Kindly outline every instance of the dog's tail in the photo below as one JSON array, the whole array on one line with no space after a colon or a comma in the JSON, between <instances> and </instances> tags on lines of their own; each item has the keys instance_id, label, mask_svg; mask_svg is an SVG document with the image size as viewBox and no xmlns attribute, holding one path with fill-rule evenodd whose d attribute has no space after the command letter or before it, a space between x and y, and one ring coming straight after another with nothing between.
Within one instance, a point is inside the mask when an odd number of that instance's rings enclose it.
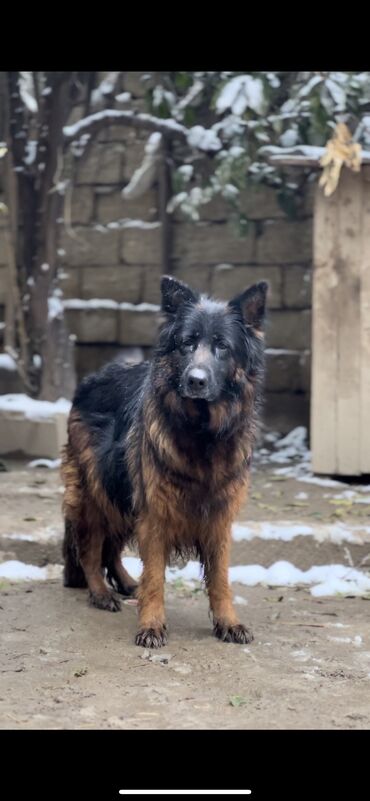
<instances>
[{"instance_id":1,"label":"dog's tail","mask_svg":"<svg viewBox=\"0 0 370 801\"><path fill-rule=\"evenodd\" d=\"M65 531L63 543L63 555L64 561L63 582L64 586L68 587L83 588L88 587L83 569L79 561L76 543L76 538L73 523L67 519L65 521Z\"/></svg>"}]
</instances>

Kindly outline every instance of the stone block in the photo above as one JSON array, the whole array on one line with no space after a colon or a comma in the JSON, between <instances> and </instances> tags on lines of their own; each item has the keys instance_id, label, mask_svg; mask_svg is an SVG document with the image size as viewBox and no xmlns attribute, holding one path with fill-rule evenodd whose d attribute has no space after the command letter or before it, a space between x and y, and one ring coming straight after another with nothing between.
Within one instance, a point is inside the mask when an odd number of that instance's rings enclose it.
<instances>
[{"instance_id":1,"label":"stone block","mask_svg":"<svg viewBox=\"0 0 370 801\"><path fill-rule=\"evenodd\" d=\"M22 409L16 410L2 408L0 412L0 454L21 454L28 457L41 457L55 459L60 457L62 447L66 444L67 434L67 412L52 410L49 415L43 414L33 420Z\"/></svg>"},{"instance_id":2,"label":"stone block","mask_svg":"<svg viewBox=\"0 0 370 801\"><path fill-rule=\"evenodd\" d=\"M309 397L306 393L276 392L266 392L262 415L262 421L267 428L285 434L289 432L294 428L298 426L304 426L309 428L309 418L310 410Z\"/></svg>"},{"instance_id":3,"label":"stone block","mask_svg":"<svg viewBox=\"0 0 370 801\"><path fill-rule=\"evenodd\" d=\"M239 237L232 225L225 223L214 225L206 223L178 223L173 226L173 258L181 260L182 263L192 264L197 263L208 264L236 262L243 263L254 260L255 248L255 234L253 226L246 237Z\"/></svg>"},{"instance_id":4,"label":"stone block","mask_svg":"<svg viewBox=\"0 0 370 801\"><path fill-rule=\"evenodd\" d=\"M124 145L120 143L113 143L105 145L100 143L93 143L87 154L77 166L76 181L77 184L116 184L121 182L122 178L123 160L123 156L125 149Z\"/></svg>"},{"instance_id":5,"label":"stone block","mask_svg":"<svg viewBox=\"0 0 370 801\"><path fill-rule=\"evenodd\" d=\"M162 272L162 268L160 264L155 265L146 265L142 268L143 274L143 284L141 300L146 303L156 304L160 305L161 301L161 296L160 283Z\"/></svg>"},{"instance_id":6,"label":"stone block","mask_svg":"<svg viewBox=\"0 0 370 801\"><path fill-rule=\"evenodd\" d=\"M69 332L76 336L77 342L82 343L113 343L117 342L118 336L118 305L115 309L112 304L111 308L85 306L80 308L66 308L65 312Z\"/></svg>"},{"instance_id":7,"label":"stone block","mask_svg":"<svg viewBox=\"0 0 370 801\"><path fill-rule=\"evenodd\" d=\"M109 193L105 194L96 193L96 218L99 223L105 224L117 220L125 218L142 220L147 221L155 221L158 213L158 202L157 193L153 191L146 192L142 197L130 201L123 198L121 188Z\"/></svg>"},{"instance_id":8,"label":"stone block","mask_svg":"<svg viewBox=\"0 0 370 801\"><path fill-rule=\"evenodd\" d=\"M258 263L292 263L308 261L312 260L312 219L306 220L297 220L293 222L284 220L268 221L264 221L261 235L257 239L257 259Z\"/></svg>"},{"instance_id":9,"label":"stone block","mask_svg":"<svg viewBox=\"0 0 370 801\"><path fill-rule=\"evenodd\" d=\"M21 393L24 389L22 381L16 369L9 369L2 364L2 358L1 358L4 354L0 353L0 395L12 393Z\"/></svg>"},{"instance_id":10,"label":"stone block","mask_svg":"<svg viewBox=\"0 0 370 801\"><path fill-rule=\"evenodd\" d=\"M265 387L267 391L276 392L305 392L309 391L309 375L310 355L308 351L300 351L272 349L268 348L266 351L266 370Z\"/></svg>"},{"instance_id":11,"label":"stone block","mask_svg":"<svg viewBox=\"0 0 370 801\"><path fill-rule=\"evenodd\" d=\"M62 276L60 280L60 287L63 293L63 298L77 298L81 297L81 270L77 267L63 267Z\"/></svg>"},{"instance_id":12,"label":"stone block","mask_svg":"<svg viewBox=\"0 0 370 801\"><path fill-rule=\"evenodd\" d=\"M143 265L160 264L162 260L161 255L161 227L160 223L155 222L138 225L133 224L125 227L122 232L121 257L124 262L128 264L136 264Z\"/></svg>"},{"instance_id":13,"label":"stone block","mask_svg":"<svg viewBox=\"0 0 370 801\"><path fill-rule=\"evenodd\" d=\"M182 264L181 262L174 265L174 274L178 279L183 281L199 292L210 294L211 288L210 278L212 269L208 265L200 264L191 265L187 264Z\"/></svg>"},{"instance_id":14,"label":"stone block","mask_svg":"<svg viewBox=\"0 0 370 801\"><path fill-rule=\"evenodd\" d=\"M152 345L156 340L158 332L159 318L159 307L149 304L140 304L138 307L122 304L119 311L119 343L123 345L146 346Z\"/></svg>"},{"instance_id":15,"label":"stone block","mask_svg":"<svg viewBox=\"0 0 370 801\"><path fill-rule=\"evenodd\" d=\"M71 266L97 265L106 264L114 265L119 262L119 248L120 232L116 229L93 228L77 226L73 229L75 236L71 237L63 227L60 233L60 248L65 253L61 257L61 261Z\"/></svg>"},{"instance_id":16,"label":"stone block","mask_svg":"<svg viewBox=\"0 0 370 801\"><path fill-rule=\"evenodd\" d=\"M141 299L141 292L143 277L143 268L135 265L120 265L116 266L107 266L81 267L82 278L81 295L82 299L105 298L121 302L139 303Z\"/></svg>"},{"instance_id":17,"label":"stone block","mask_svg":"<svg viewBox=\"0 0 370 801\"><path fill-rule=\"evenodd\" d=\"M104 365L116 358L120 353L122 348L116 344L81 344L77 343L74 348L75 360L75 364L78 381L82 380L83 377L97 371Z\"/></svg>"},{"instance_id":18,"label":"stone block","mask_svg":"<svg viewBox=\"0 0 370 801\"><path fill-rule=\"evenodd\" d=\"M240 210L249 220L261 220L269 218L275 218L282 219L286 218L285 213L278 203L276 191L270 187L259 185L252 185L241 191L239 195L239 202ZM220 195L216 195L209 203L202 207L201 212L201 219L215 221L228 220L233 213L233 207Z\"/></svg>"},{"instance_id":19,"label":"stone block","mask_svg":"<svg viewBox=\"0 0 370 801\"><path fill-rule=\"evenodd\" d=\"M224 265L220 264L212 269L211 278L211 294L222 299L230 299L244 290L251 285L260 281L265 280L269 282L269 291L267 304L269 308L280 308L282 304L282 272L280 266L270 266L266 267L258 266L240 266Z\"/></svg>"},{"instance_id":20,"label":"stone block","mask_svg":"<svg viewBox=\"0 0 370 801\"><path fill-rule=\"evenodd\" d=\"M267 320L266 333L266 346L272 348L295 350L302 350L309 349L311 342L311 312L308 310L297 311L293 310L271 310Z\"/></svg>"},{"instance_id":21,"label":"stone block","mask_svg":"<svg viewBox=\"0 0 370 801\"><path fill-rule=\"evenodd\" d=\"M72 204L71 215L73 224L87 224L92 220L93 216L94 193L92 188L75 186L73 189L72 196Z\"/></svg>"},{"instance_id":22,"label":"stone block","mask_svg":"<svg viewBox=\"0 0 370 801\"><path fill-rule=\"evenodd\" d=\"M311 266L297 266L285 266L283 269L283 300L284 306L291 308L310 308L312 300L312 270Z\"/></svg>"}]
</instances>

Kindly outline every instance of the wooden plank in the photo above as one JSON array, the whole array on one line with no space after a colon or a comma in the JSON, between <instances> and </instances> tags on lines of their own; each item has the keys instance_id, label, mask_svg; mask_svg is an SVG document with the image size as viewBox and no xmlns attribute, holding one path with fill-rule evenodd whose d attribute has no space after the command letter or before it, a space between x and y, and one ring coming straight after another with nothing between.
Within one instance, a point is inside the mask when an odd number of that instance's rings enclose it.
<instances>
[{"instance_id":1,"label":"wooden plank","mask_svg":"<svg viewBox=\"0 0 370 801\"><path fill-rule=\"evenodd\" d=\"M362 170L363 184L363 199L362 256L361 297L361 381L360 414L361 442L360 465L362 473L370 473L370 426L369 422L370 404L370 168L368 167Z\"/></svg>"},{"instance_id":2,"label":"wooden plank","mask_svg":"<svg viewBox=\"0 0 370 801\"><path fill-rule=\"evenodd\" d=\"M281 166L300 166L321 168L320 162L320 158L308 156L292 155L282 155L272 154L265 157L269 163ZM370 155L363 155L361 161L362 165L370 165ZM323 147L323 156L325 151Z\"/></svg>"},{"instance_id":3,"label":"wooden plank","mask_svg":"<svg viewBox=\"0 0 370 801\"><path fill-rule=\"evenodd\" d=\"M360 307L361 284L362 232L362 190L363 184L362 175L343 168L338 188L338 228L337 232L338 248L335 267L338 277L336 302L338 318L338 346L339 353L337 387L337 459L336 472L341 475L356 475L360 473L360 455L361 429L360 408L361 386L361 330Z\"/></svg>"},{"instance_id":4,"label":"wooden plank","mask_svg":"<svg viewBox=\"0 0 370 801\"><path fill-rule=\"evenodd\" d=\"M338 313L336 300L338 279L336 268L338 197L337 193L328 198L325 197L321 188L317 186L315 198L313 248L312 348L311 424L311 439L312 463L314 472L326 474L334 473L337 465L336 454L336 418L338 349L337 337Z\"/></svg>"}]
</instances>

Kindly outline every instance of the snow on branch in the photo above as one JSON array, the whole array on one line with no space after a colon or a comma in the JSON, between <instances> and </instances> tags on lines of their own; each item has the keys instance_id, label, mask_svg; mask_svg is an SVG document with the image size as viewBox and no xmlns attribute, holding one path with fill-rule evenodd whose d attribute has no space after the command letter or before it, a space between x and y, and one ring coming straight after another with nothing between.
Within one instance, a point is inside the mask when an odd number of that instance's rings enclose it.
<instances>
[{"instance_id":1,"label":"snow on branch","mask_svg":"<svg viewBox=\"0 0 370 801\"><path fill-rule=\"evenodd\" d=\"M63 127L64 143L72 142L85 134L93 134L111 125L120 125L159 133L167 137L175 137L187 144L207 152L216 152L222 148L221 142L213 131L208 131L201 126L190 129L172 119L162 119L146 113L135 114L134 112L107 109L88 116L73 125Z\"/></svg>"},{"instance_id":2,"label":"snow on branch","mask_svg":"<svg viewBox=\"0 0 370 801\"><path fill-rule=\"evenodd\" d=\"M135 114L134 112L109 109L95 113L84 118L73 125L65 126L63 130L65 141L68 143L86 133L95 133L110 125L119 125L131 127L141 130L147 130L161 133L165 135L176 136L183 140L187 140L188 129L184 126L171 119L163 119L144 113Z\"/></svg>"},{"instance_id":3,"label":"snow on branch","mask_svg":"<svg viewBox=\"0 0 370 801\"><path fill-rule=\"evenodd\" d=\"M135 171L129 183L122 191L122 196L127 199L131 199L139 197L150 188L156 177L158 164L162 142L162 135L157 132L151 134L145 148L145 153L143 161L139 168Z\"/></svg>"}]
</instances>

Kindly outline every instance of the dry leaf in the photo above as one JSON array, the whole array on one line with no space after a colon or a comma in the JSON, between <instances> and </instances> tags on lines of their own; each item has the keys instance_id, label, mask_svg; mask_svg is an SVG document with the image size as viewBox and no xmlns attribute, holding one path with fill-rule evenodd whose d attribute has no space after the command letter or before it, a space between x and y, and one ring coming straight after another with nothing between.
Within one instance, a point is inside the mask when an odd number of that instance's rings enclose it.
<instances>
[{"instance_id":1,"label":"dry leaf","mask_svg":"<svg viewBox=\"0 0 370 801\"><path fill-rule=\"evenodd\" d=\"M241 696L231 696L229 700L229 704L234 707L239 707L244 705L247 704L247 699Z\"/></svg>"},{"instance_id":2,"label":"dry leaf","mask_svg":"<svg viewBox=\"0 0 370 801\"><path fill-rule=\"evenodd\" d=\"M346 499L332 499L328 501L330 502L329 503L336 506L340 506L351 507L353 504L352 500Z\"/></svg>"},{"instance_id":3,"label":"dry leaf","mask_svg":"<svg viewBox=\"0 0 370 801\"><path fill-rule=\"evenodd\" d=\"M325 196L329 196L333 194L338 184L342 167L344 165L356 172L360 171L361 161L361 145L353 142L351 134L347 126L343 123L337 124L332 138L328 141L325 152L320 161L321 166L324 168L318 184L323 187Z\"/></svg>"}]
</instances>

